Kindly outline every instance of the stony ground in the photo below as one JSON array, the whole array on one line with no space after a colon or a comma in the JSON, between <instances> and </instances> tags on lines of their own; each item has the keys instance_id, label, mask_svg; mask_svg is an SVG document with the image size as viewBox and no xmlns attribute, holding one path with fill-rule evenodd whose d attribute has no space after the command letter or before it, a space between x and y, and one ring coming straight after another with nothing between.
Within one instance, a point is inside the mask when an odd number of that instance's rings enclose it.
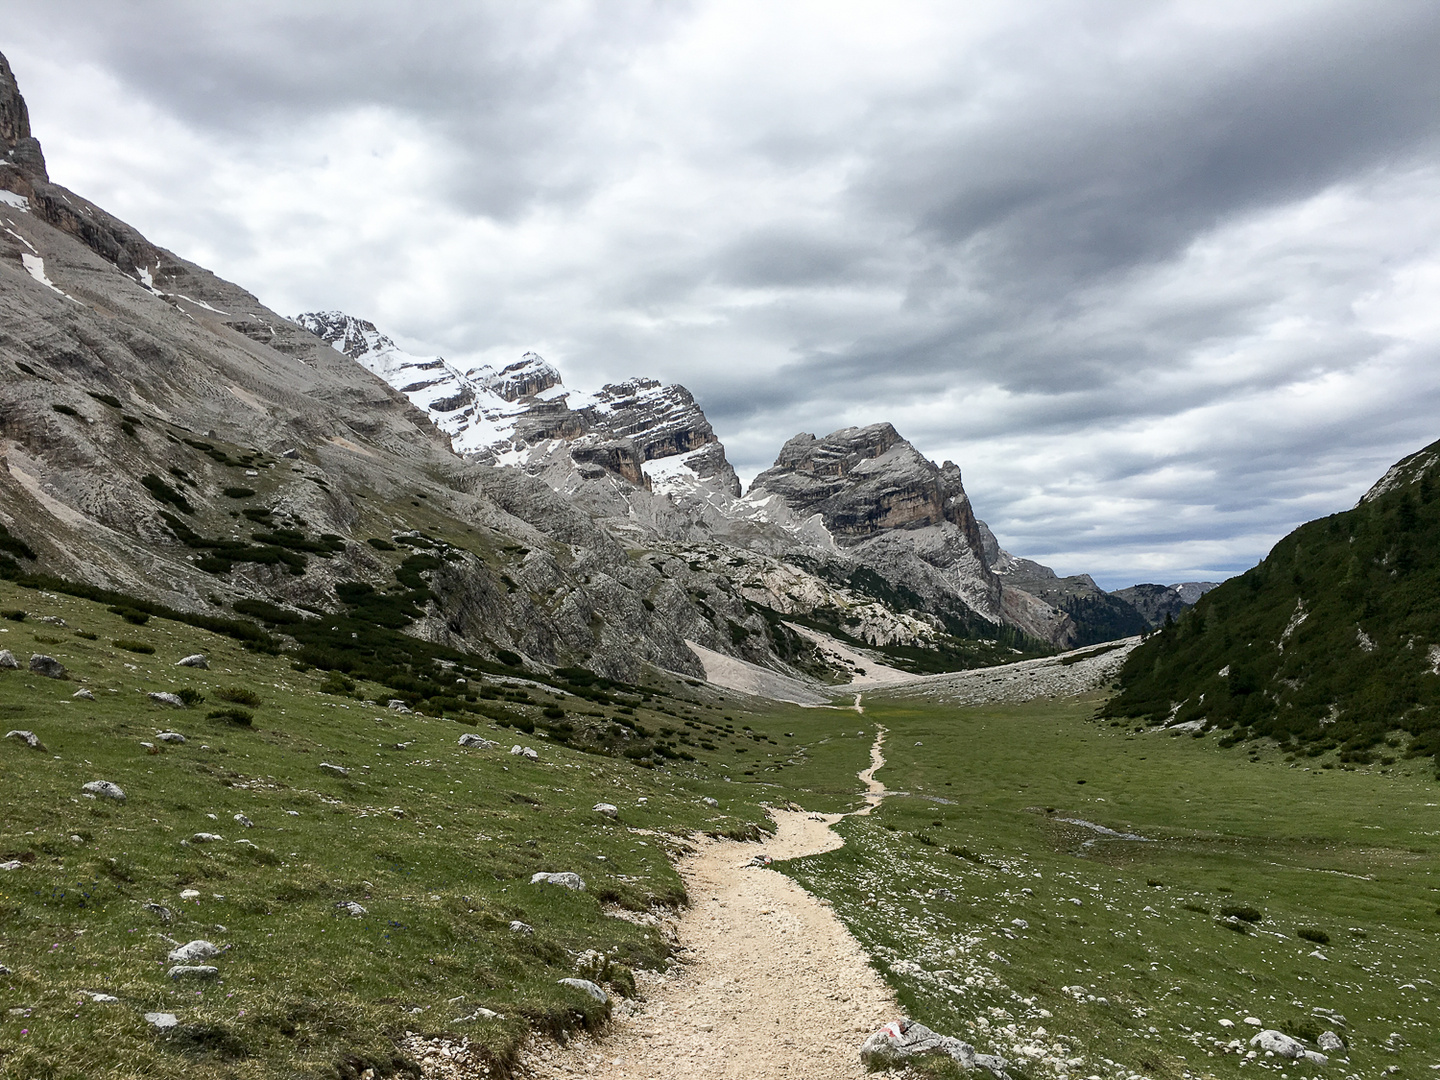
<instances>
[{"instance_id":1,"label":"stony ground","mask_svg":"<svg viewBox=\"0 0 1440 1080\"><path fill-rule=\"evenodd\" d=\"M676 926L685 961L669 976L651 976L641 981L643 1003L620 1007L610 1032L600 1040L576 1039L564 1049L547 1040L534 1042L525 1073L536 1080L557 1080L578 1075L629 1080L693 1077L805 1080L838 1080L864 1077L857 1050L866 1036L899 1013L893 997L853 938L826 905L777 872L752 865L757 845L715 840L704 844L681 868L693 903ZM840 816L777 811L777 833L761 850L775 860L790 859L830 850L843 843L830 827ZM885 791L872 774L881 764L881 733L872 752L872 767L860 775L869 792L864 814Z\"/></svg>"},{"instance_id":2,"label":"stony ground","mask_svg":"<svg viewBox=\"0 0 1440 1080\"><path fill-rule=\"evenodd\" d=\"M967 705L1018 703L1045 698L1080 695L1104 687L1115 679L1129 654L1140 641L1139 637L1078 650L1064 654L993 667L921 677L908 682L884 687L886 697L926 699L946 704Z\"/></svg>"}]
</instances>

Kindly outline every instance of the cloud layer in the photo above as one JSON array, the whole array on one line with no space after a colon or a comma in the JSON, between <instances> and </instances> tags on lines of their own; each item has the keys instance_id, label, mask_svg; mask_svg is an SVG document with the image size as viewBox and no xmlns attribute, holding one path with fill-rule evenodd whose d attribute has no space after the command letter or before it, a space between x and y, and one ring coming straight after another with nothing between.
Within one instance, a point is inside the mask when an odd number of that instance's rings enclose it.
<instances>
[{"instance_id":1,"label":"cloud layer","mask_svg":"<svg viewBox=\"0 0 1440 1080\"><path fill-rule=\"evenodd\" d=\"M639 373L683 382L696 393L744 477L763 469L789 435L889 419L928 455L960 462L975 504L1008 548L1109 585L1223 576L1252 564L1298 522L1348 506L1394 460L1440 433L1440 8L1350 3L965 4L582 3L449 5L222 3L57 1L8 16L3 38L55 177L131 221L155 240L243 284L281 312L335 306L372 319L408 346L463 362L507 362L535 348L579 386Z\"/></svg>"}]
</instances>

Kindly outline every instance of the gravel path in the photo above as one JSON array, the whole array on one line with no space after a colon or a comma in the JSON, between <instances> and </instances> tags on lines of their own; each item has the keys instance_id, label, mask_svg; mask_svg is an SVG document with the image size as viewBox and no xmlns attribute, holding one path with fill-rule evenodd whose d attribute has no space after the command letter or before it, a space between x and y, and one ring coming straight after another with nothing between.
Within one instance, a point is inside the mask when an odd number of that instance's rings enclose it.
<instances>
[{"instance_id":1,"label":"gravel path","mask_svg":"<svg viewBox=\"0 0 1440 1080\"><path fill-rule=\"evenodd\" d=\"M693 903L678 919L678 938L689 960L669 976L647 976L642 981L643 1004L618 1014L603 1039L576 1038L565 1048L536 1039L523 1074L540 1080L580 1077L634 1080L703 1077L719 1080L862 1080L867 1076L858 1058L859 1043L882 1024L901 1015L892 995L868 963L866 956L829 907L777 872L745 865L761 850L775 859L793 858L839 848L843 840L829 827L842 816L776 811L777 834L762 847L730 841L705 841L680 867ZM867 786L865 814L884 797L884 787L873 775L882 764L883 728L872 748L872 765L859 777Z\"/></svg>"}]
</instances>

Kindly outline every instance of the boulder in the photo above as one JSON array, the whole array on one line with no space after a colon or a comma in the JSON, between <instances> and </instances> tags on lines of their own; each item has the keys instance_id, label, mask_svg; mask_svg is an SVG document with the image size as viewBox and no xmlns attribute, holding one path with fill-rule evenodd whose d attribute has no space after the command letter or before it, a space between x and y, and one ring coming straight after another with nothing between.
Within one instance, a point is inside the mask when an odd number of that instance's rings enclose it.
<instances>
[{"instance_id":1,"label":"boulder","mask_svg":"<svg viewBox=\"0 0 1440 1080\"><path fill-rule=\"evenodd\" d=\"M342 912L351 917L356 918L362 917L367 914L367 909L358 903L351 901L343 901L336 904L335 907Z\"/></svg>"},{"instance_id":2,"label":"boulder","mask_svg":"<svg viewBox=\"0 0 1440 1080\"><path fill-rule=\"evenodd\" d=\"M344 778L349 776L349 770L345 767L326 762L322 762L319 766L320 769L338 777Z\"/></svg>"},{"instance_id":3,"label":"boulder","mask_svg":"<svg viewBox=\"0 0 1440 1080\"><path fill-rule=\"evenodd\" d=\"M253 828L254 824L252 820L247 817L244 813L237 813L233 816L233 820L246 828Z\"/></svg>"},{"instance_id":4,"label":"boulder","mask_svg":"<svg viewBox=\"0 0 1440 1080\"><path fill-rule=\"evenodd\" d=\"M174 917L172 912L165 906L152 902L147 902L142 905L143 909L151 912L157 916L164 923L172 922Z\"/></svg>"},{"instance_id":5,"label":"boulder","mask_svg":"<svg viewBox=\"0 0 1440 1080\"><path fill-rule=\"evenodd\" d=\"M485 749L497 748L500 744L473 733L468 732L459 736L458 745L462 747Z\"/></svg>"},{"instance_id":6,"label":"boulder","mask_svg":"<svg viewBox=\"0 0 1440 1080\"><path fill-rule=\"evenodd\" d=\"M177 744L183 744L187 741L185 736L180 733L172 731L163 731L156 734L156 739L162 742Z\"/></svg>"},{"instance_id":7,"label":"boulder","mask_svg":"<svg viewBox=\"0 0 1440 1080\"><path fill-rule=\"evenodd\" d=\"M713 808L719 808L719 803L717 799L710 797L705 797L701 800L703 804Z\"/></svg>"},{"instance_id":8,"label":"boulder","mask_svg":"<svg viewBox=\"0 0 1440 1080\"><path fill-rule=\"evenodd\" d=\"M96 780L84 784L81 789L82 793L93 798L106 798L119 802L123 802L127 799L124 791L112 782L101 780Z\"/></svg>"},{"instance_id":9,"label":"boulder","mask_svg":"<svg viewBox=\"0 0 1440 1080\"><path fill-rule=\"evenodd\" d=\"M155 1028L162 1031L174 1028L178 1025L178 1019L175 1014L166 1012L148 1012L144 1014L144 1019Z\"/></svg>"},{"instance_id":10,"label":"boulder","mask_svg":"<svg viewBox=\"0 0 1440 1080\"><path fill-rule=\"evenodd\" d=\"M10 730L5 736L7 739L14 738L24 742L28 747L39 750L45 750L44 746L34 732L27 730Z\"/></svg>"},{"instance_id":11,"label":"boulder","mask_svg":"<svg viewBox=\"0 0 1440 1080\"><path fill-rule=\"evenodd\" d=\"M1250 1045L1263 1052L1273 1053L1277 1056L1289 1059L1303 1059L1319 1065L1328 1064L1328 1059L1325 1055L1310 1051L1299 1041L1277 1030L1267 1029L1260 1032L1250 1040Z\"/></svg>"},{"instance_id":12,"label":"boulder","mask_svg":"<svg viewBox=\"0 0 1440 1080\"><path fill-rule=\"evenodd\" d=\"M62 664L53 657L43 654L33 654L29 662L29 670L35 674L54 679L63 679L66 675L66 670Z\"/></svg>"},{"instance_id":13,"label":"boulder","mask_svg":"<svg viewBox=\"0 0 1440 1080\"><path fill-rule=\"evenodd\" d=\"M538 872L532 876L530 884L551 884L583 892L586 888L586 884L581 876L573 872Z\"/></svg>"},{"instance_id":14,"label":"boulder","mask_svg":"<svg viewBox=\"0 0 1440 1080\"><path fill-rule=\"evenodd\" d=\"M924 1056L948 1056L965 1069L984 1068L1003 1080L1008 1080L1006 1072L1007 1062L999 1057L977 1053L973 1047L956 1038L942 1035L909 1019L901 1019L886 1024L866 1039L860 1050L861 1062L870 1070L903 1066L908 1059Z\"/></svg>"},{"instance_id":15,"label":"boulder","mask_svg":"<svg viewBox=\"0 0 1440 1080\"><path fill-rule=\"evenodd\" d=\"M171 963L180 964L188 964L198 960L203 960L217 955L222 951L219 947L208 941L201 939L195 939L170 951L167 958Z\"/></svg>"},{"instance_id":16,"label":"boulder","mask_svg":"<svg viewBox=\"0 0 1440 1080\"><path fill-rule=\"evenodd\" d=\"M1329 1053L1340 1052L1346 1049L1344 1041L1333 1031L1327 1030L1318 1037L1317 1044L1320 1050Z\"/></svg>"},{"instance_id":17,"label":"boulder","mask_svg":"<svg viewBox=\"0 0 1440 1080\"><path fill-rule=\"evenodd\" d=\"M72 698L93 701L95 700L94 694L88 689L83 687L72 694Z\"/></svg>"},{"instance_id":18,"label":"boulder","mask_svg":"<svg viewBox=\"0 0 1440 1080\"><path fill-rule=\"evenodd\" d=\"M0 669L18 669L20 665L10 650L0 650Z\"/></svg>"},{"instance_id":19,"label":"boulder","mask_svg":"<svg viewBox=\"0 0 1440 1080\"><path fill-rule=\"evenodd\" d=\"M607 1003L609 999L606 990L590 980L578 978L565 978L558 980L558 984L570 987L583 993L602 1004Z\"/></svg>"},{"instance_id":20,"label":"boulder","mask_svg":"<svg viewBox=\"0 0 1440 1080\"><path fill-rule=\"evenodd\" d=\"M209 669L208 659L202 654L195 654L184 657L177 662L177 666L183 666L205 670Z\"/></svg>"},{"instance_id":21,"label":"boulder","mask_svg":"<svg viewBox=\"0 0 1440 1080\"><path fill-rule=\"evenodd\" d=\"M593 811L613 819L618 817L618 807L612 804L601 802L593 806Z\"/></svg>"},{"instance_id":22,"label":"boulder","mask_svg":"<svg viewBox=\"0 0 1440 1080\"><path fill-rule=\"evenodd\" d=\"M162 704L176 708L185 708L186 704L178 695L168 692L149 692L147 696L152 701L158 704Z\"/></svg>"},{"instance_id":23,"label":"boulder","mask_svg":"<svg viewBox=\"0 0 1440 1080\"><path fill-rule=\"evenodd\" d=\"M515 745L510 749L510 754L516 756L522 756L531 760L538 760L538 753L532 748Z\"/></svg>"},{"instance_id":24,"label":"boulder","mask_svg":"<svg viewBox=\"0 0 1440 1080\"><path fill-rule=\"evenodd\" d=\"M203 844L215 842L223 842L223 836L208 832L198 832L189 837L189 843L194 844Z\"/></svg>"},{"instance_id":25,"label":"boulder","mask_svg":"<svg viewBox=\"0 0 1440 1080\"><path fill-rule=\"evenodd\" d=\"M407 714L413 711L407 706L403 700L397 699L390 699L387 703L388 709L399 713L403 713Z\"/></svg>"},{"instance_id":26,"label":"boulder","mask_svg":"<svg viewBox=\"0 0 1440 1080\"><path fill-rule=\"evenodd\" d=\"M206 980L218 977L218 968L212 965L195 965L177 964L168 969L167 976L173 980Z\"/></svg>"},{"instance_id":27,"label":"boulder","mask_svg":"<svg viewBox=\"0 0 1440 1080\"><path fill-rule=\"evenodd\" d=\"M515 920L509 923L509 930L514 933L518 933L526 935L533 935L535 932L533 927L523 921Z\"/></svg>"}]
</instances>

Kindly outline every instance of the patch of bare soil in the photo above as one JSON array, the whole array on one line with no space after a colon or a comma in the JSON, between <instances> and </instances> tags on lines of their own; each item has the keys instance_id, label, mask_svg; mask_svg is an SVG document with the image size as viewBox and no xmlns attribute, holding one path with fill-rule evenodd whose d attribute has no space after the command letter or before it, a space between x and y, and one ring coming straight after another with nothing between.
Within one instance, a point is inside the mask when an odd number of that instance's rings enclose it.
<instances>
[{"instance_id":1,"label":"patch of bare soil","mask_svg":"<svg viewBox=\"0 0 1440 1080\"><path fill-rule=\"evenodd\" d=\"M831 850L844 843L830 827L841 816L777 810L777 835L763 846L727 841L706 841L680 867L692 901L676 927L685 961L669 976L641 975L642 1003L620 1005L609 1031L599 1039L578 1038L565 1047L536 1038L525 1060L522 1074L540 1080L581 1076L632 1080L707 1077L728 1080L862 1080L866 1075L857 1053L863 1038L899 1014L895 1000L858 945L828 906L776 871L749 865L759 850L778 861ZM860 777L867 785L867 813L885 793L873 774L881 765L882 728L872 749L872 764Z\"/></svg>"}]
</instances>

